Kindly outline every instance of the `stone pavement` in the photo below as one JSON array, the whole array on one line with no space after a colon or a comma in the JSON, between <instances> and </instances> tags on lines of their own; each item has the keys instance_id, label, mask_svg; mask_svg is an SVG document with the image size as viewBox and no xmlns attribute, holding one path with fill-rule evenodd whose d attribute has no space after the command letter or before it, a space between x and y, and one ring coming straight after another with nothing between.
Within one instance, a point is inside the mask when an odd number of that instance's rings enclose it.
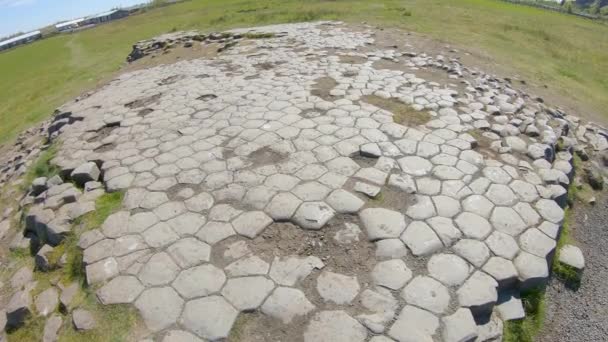
<instances>
[{"instance_id":1,"label":"stone pavement","mask_svg":"<svg viewBox=\"0 0 608 342\"><path fill-rule=\"evenodd\" d=\"M577 134L599 151L606 149L605 135L568 131L578 120L543 105L511 87L508 82L465 68L457 60L374 47L374 31L351 30L341 23L306 23L263 27L255 30L277 35L234 46L211 60L197 59L124 74L100 90L60 109L80 119L61 129L62 148L54 162L84 184L98 165L107 191L126 190L123 209L109 217L100 229L87 232L81 239L88 282L99 285L98 297L103 304L132 303L140 312L153 340L172 341L221 340L229 336L241 312L253 312L270 318L266 331L287 330L291 341L486 341L501 337L502 320L517 318L522 309L518 291L545 283L564 216L563 199L573 173L573 144L556 151L558 137ZM288 222L306 231L339 231L333 239L354 253L364 253L356 246L370 242L374 249L368 268L332 269L332 255L289 254L279 247L268 253L256 253L261 240L270 245L282 242L263 235L270 229L282 229ZM365 102L365 95L410 105L417 111L430 113L430 120L421 126L395 123L395 114ZM450 83L441 84L415 76L422 69L449 76ZM389 61L409 71L377 67L379 61ZM360 63L343 62L347 58L360 58ZM331 88L319 85L330 78Z\"/></svg>"}]
</instances>

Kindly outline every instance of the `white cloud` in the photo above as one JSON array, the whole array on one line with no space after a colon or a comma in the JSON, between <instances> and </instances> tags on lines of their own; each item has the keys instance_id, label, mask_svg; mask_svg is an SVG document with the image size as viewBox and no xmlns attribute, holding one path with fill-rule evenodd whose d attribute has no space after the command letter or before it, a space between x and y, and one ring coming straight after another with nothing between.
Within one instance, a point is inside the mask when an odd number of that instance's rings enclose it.
<instances>
[{"instance_id":1,"label":"white cloud","mask_svg":"<svg viewBox=\"0 0 608 342\"><path fill-rule=\"evenodd\" d=\"M18 7L28 5L35 3L38 0L0 0L0 8L5 7L3 8Z\"/></svg>"}]
</instances>

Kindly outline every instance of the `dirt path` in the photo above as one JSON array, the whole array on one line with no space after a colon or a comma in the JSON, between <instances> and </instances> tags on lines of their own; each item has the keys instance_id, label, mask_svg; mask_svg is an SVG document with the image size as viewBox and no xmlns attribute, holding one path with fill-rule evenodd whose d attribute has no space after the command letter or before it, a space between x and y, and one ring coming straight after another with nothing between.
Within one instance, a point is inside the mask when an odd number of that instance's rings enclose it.
<instances>
[{"instance_id":1,"label":"dirt path","mask_svg":"<svg viewBox=\"0 0 608 342\"><path fill-rule=\"evenodd\" d=\"M581 287L576 291L569 290L559 281L553 278L547 292L546 321L544 331L540 333L538 341L543 342L566 341L608 341L608 254L605 249L608 242L608 199L605 195L591 210L581 207L577 208L572 229L573 238L580 242L580 246L585 254L586 264L586 269L583 276Z\"/></svg>"}]
</instances>

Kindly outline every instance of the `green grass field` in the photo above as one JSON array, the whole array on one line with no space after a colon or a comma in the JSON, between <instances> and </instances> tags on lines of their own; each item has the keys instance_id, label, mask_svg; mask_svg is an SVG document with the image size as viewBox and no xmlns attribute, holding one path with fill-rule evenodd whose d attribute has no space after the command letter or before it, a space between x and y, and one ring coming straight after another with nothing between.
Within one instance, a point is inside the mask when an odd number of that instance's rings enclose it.
<instances>
[{"instance_id":1,"label":"green grass field","mask_svg":"<svg viewBox=\"0 0 608 342\"><path fill-rule=\"evenodd\" d=\"M225 0L193 0L174 5L152 10L145 13L78 33L57 36L0 54L0 144L9 141L25 128L49 116L56 107L108 78L121 68L133 42L172 30L199 29L207 31L263 24L328 19L370 23L416 31L441 40L480 51L490 56L499 64L508 66L527 79L542 83L583 105L598 116L608 117L608 25L535 8L514 5L496 0L386 0L380 1L358 0L269 0L265 1Z\"/></svg>"}]
</instances>

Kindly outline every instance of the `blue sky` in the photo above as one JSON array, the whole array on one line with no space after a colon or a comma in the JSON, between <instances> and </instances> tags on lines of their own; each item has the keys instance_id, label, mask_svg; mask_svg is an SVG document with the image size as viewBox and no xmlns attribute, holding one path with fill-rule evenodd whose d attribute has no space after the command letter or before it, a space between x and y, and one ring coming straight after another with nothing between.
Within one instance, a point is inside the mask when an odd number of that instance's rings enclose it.
<instances>
[{"instance_id":1,"label":"blue sky","mask_svg":"<svg viewBox=\"0 0 608 342\"><path fill-rule=\"evenodd\" d=\"M128 6L148 1L146 0L0 0L0 37L4 37L13 33L21 31L26 32L62 20L72 19L108 10L114 7L123 6Z\"/></svg>"}]
</instances>

